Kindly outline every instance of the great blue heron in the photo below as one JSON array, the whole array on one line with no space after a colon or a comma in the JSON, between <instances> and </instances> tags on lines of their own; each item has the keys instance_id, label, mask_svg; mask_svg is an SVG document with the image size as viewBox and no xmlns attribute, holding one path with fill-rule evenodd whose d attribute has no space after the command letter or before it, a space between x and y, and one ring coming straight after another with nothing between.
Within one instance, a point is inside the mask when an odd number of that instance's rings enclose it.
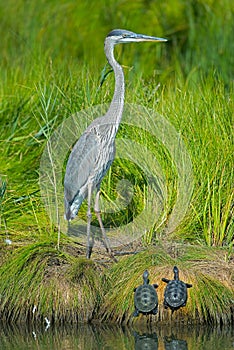
<instances>
[{"instance_id":1,"label":"great blue heron","mask_svg":"<svg viewBox=\"0 0 234 350\"><path fill-rule=\"evenodd\" d=\"M113 99L108 110L105 115L94 120L84 132L76 143L70 154L67 164L64 182L65 214L65 218L70 221L75 218L84 199L88 198L87 223L87 246L86 257L90 259L94 242L94 238L90 231L91 221L91 196L93 191L97 190L94 207L94 211L97 217L101 230L103 238L103 242L108 253L113 256L108 239L105 232L100 213L99 205L100 187L102 180L113 161L115 156L115 138L121 119L123 111L125 87L123 70L120 64L114 59L114 45L121 43L125 43L149 41L159 41L157 42L167 41L166 39L140 34L125 30L116 29L111 31L105 39L104 49L107 59L115 74L115 87Z\"/></svg>"}]
</instances>

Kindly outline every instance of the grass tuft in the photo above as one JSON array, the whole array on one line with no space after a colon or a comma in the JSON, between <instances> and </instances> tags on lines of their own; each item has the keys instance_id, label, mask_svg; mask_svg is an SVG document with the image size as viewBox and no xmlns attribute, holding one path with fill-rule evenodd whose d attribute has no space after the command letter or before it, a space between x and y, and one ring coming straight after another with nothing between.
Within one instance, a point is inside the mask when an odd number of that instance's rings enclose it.
<instances>
[{"instance_id":1,"label":"grass tuft","mask_svg":"<svg viewBox=\"0 0 234 350\"><path fill-rule=\"evenodd\" d=\"M212 249L208 250L201 247L178 245L169 245L164 248L160 246L127 258L123 258L119 263L111 268L108 274L108 287L100 317L104 320L110 320L119 323L146 323L150 322L165 323L198 323L227 324L232 322L232 312L234 292L233 285L233 263L228 265L225 261L224 251ZM145 316L141 315L137 318L131 317L134 310L134 288L142 284L142 275L146 268L149 272L150 284L156 283L160 286L157 289L159 301L159 310L156 316L149 315ZM179 266L180 274L180 279L187 283L192 284L192 288L188 290L188 299L186 307L180 309L172 314L170 310L165 310L163 304L165 284L160 280L164 277L169 279L173 279L173 265Z\"/></svg>"},{"instance_id":2,"label":"grass tuft","mask_svg":"<svg viewBox=\"0 0 234 350\"><path fill-rule=\"evenodd\" d=\"M56 248L56 242L54 238L53 242L43 241L26 246L15 251L10 259L0 268L1 284L0 288L1 302L0 310L2 319L11 323L25 321L32 322L36 320L42 320L46 317L52 322L60 323L67 322L75 323L79 322L87 322L91 319L99 304L102 293L100 272L95 264L82 258L76 260L73 254L66 253L64 245L64 250L58 251Z\"/></svg>"}]
</instances>

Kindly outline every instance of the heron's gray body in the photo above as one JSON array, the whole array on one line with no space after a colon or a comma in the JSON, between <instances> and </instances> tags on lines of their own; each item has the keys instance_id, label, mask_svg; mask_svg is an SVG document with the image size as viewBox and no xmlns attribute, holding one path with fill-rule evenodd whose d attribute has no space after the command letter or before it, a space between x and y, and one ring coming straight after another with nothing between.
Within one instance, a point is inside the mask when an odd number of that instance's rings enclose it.
<instances>
[{"instance_id":1,"label":"heron's gray body","mask_svg":"<svg viewBox=\"0 0 234 350\"><path fill-rule=\"evenodd\" d=\"M90 236L91 212L90 208L91 204L91 194L96 188L97 192L94 210L97 216L102 232L106 248L110 253L110 248L102 222L98 203L100 191L100 185L103 178L114 160L115 154L115 139L122 116L124 104L124 95L125 91L124 78L122 67L114 58L114 46L119 43L123 43L147 41L166 41L166 39L158 38L135 33L125 30L116 29L109 33L105 40L105 53L108 61L114 71L115 77L115 89L113 98L109 108L105 115L94 120L85 131L75 145L68 159L64 181L64 189L65 219L70 220L75 218L84 199L88 197L88 210L87 215L88 219L87 228L87 252L86 256L89 258L91 254L94 238Z\"/></svg>"},{"instance_id":2,"label":"heron's gray body","mask_svg":"<svg viewBox=\"0 0 234 350\"><path fill-rule=\"evenodd\" d=\"M116 81L114 95L110 107L105 115L94 120L82 135L75 145L70 155L67 165L64 182L65 196L65 215L67 220L73 219L76 216L83 201L88 195L88 186L91 185L91 192L95 189L99 190L102 178L103 178L114 160L115 154L115 137L122 117L124 102L124 94L125 92L123 68L118 64L113 55L114 45L111 40L111 36L107 36L105 40L105 51L109 64L113 67Z\"/></svg>"},{"instance_id":3,"label":"heron's gray body","mask_svg":"<svg viewBox=\"0 0 234 350\"><path fill-rule=\"evenodd\" d=\"M105 131L102 125L93 125L91 124L75 145L70 155L64 180L65 198L66 218L69 220L75 218L83 201L88 195L88 185L90 184L92 193L95 189L99 190L102 179L105 175L113 161L115 156L115 143L108 141L110 132L115 133L117 132L116 127L109 128L108 132ZM76 179L77 188L74 188L72 180ZM72 166L74 162L78 165L76 167ZM100 150L101 146L105 146Z\"/></svg>"}]
</instances>

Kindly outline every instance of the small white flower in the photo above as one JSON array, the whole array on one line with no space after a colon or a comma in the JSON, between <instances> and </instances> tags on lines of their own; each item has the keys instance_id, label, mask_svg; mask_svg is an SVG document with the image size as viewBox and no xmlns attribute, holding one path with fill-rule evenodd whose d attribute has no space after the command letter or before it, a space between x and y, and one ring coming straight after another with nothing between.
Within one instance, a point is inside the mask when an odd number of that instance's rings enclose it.
<instances>
[{"instance_id":1,"label":"small white flower","mask_svg":"<svg viewBox=\"0 0 234 350\"><path fill-rule=\"evenodd\" d=\"M46 326L45 331L47 331L50 326L50 322L48 318L46 317L45 316Z\"/></svg>"},{"instance_id":2,"label":"small white flower","mask_svg":"<svg viewBox=\"0 0 234 350\"><path fill-rule=\"evenodd\" d=\"M12 243L13 242L9 239L5 239L5 243L8 245L11 245Z\"/></svg>"}]
</instances>

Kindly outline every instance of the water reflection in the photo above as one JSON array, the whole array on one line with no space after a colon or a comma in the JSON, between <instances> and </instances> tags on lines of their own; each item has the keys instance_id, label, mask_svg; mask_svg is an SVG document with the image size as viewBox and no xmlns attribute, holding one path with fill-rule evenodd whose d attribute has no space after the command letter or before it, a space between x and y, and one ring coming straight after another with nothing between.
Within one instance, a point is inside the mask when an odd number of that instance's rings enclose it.
<instances>
[{"instance_id":1,"label":"water reflection","mask_svg":"<svg viewBox=\"0 0 234 350\"><path fill-rule=\"evenodd\" d=\"M234 332L232 327L219 328L183 327L172 326L144 328L138 326L130 327L124 327L101 325L80 325L76 327L51 327L46 330L45 327L39 327L11 326L4 324L0 324L0 350L22 350L26 349L57 350L73 350L78 349L83 350L96 349L112 350L118 349L129 350L133 349L142 350L150 349L159 350L195 350L199 349L214 350L233 350L234 346Z\"/></svg>"},{"instance_id":2,"label":"water reflection","mask_svg":"<svg viewBox=\"0 0 234 350\"><path fill-rule=\"evenodd\" d=\"M158 348L158 338L156 333L147 333L139 334L138 332L134 332L135 344L135 350L150 350L152 349L157 350Z\"/></svg>"},{"instance_id":3,"label":"water reflection","mask_svg":"<svg viewBox=\"0 0 234 350\"><path fill-rule=\"evenodd\" d=\"M173 335L170 337L165 337L164 342L164 344L165 350L188 350L187 342L186 340L178 339Z\"/></svg>"}]
</instances>

